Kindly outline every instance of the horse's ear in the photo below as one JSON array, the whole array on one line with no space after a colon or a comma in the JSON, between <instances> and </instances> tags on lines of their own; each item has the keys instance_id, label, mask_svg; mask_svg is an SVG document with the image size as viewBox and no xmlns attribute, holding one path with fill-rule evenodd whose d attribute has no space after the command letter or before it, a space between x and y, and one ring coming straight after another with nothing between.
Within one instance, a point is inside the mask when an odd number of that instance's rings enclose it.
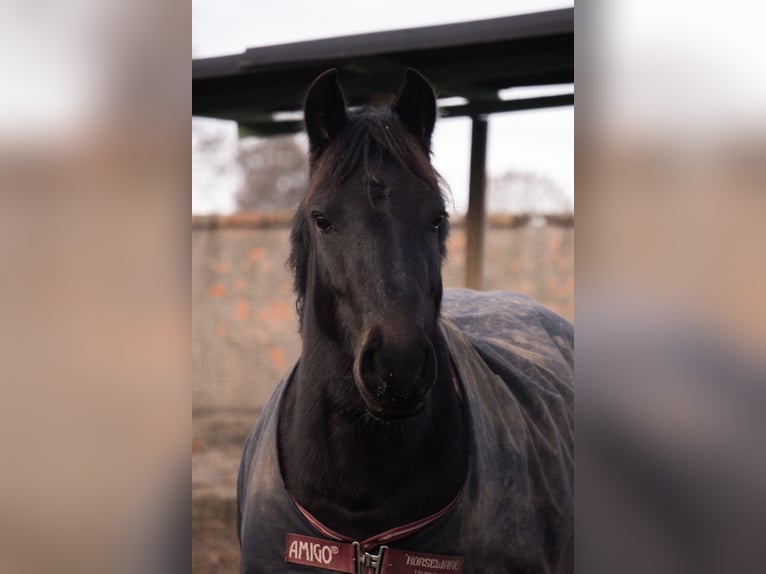
<instances>
[{"instance_id":1,"label":"horse's ear","mask_svg":"<svg viewBox=\"0 0 766 574\"><path fill-rule=\"evenodd\" d=\"M405 82L393 107L394 112L409 131L418 138L426 153L430 153L432 135L436 118L436 98L433 88L427 79L413 68L407 68Z\"/></svg>"},{"instance_id":2,"label":"horse's ear","mask_svg":"<svg viewBox=\"0 0 766 574\"><path fill-rule=\"evenodd\" d=\"M347 120L346 103L338 81L337 70L332 68L319 75L313 82L309 88L305 99L304 110L305 123L308 136L311 154L314 159L321 153L333 137L339 133L345 125Z\"/></svg>"}]
</instances>

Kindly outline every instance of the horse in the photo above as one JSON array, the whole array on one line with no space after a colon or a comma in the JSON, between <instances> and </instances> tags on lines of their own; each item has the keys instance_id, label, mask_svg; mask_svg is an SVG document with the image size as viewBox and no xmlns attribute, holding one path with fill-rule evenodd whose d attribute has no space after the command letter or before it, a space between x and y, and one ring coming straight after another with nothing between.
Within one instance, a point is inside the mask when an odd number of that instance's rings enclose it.
<instances>
[{"instance_id":1,"label":"horse","mask_svg":"<svg viewBox=\"0 0 766 574\"><path fill-rule=\"evenodd\" d=\"M395 100L381 107L348 108L334 68L316 77L305 95L304 118L309 145L309 188L295 214L291 228L289 265L293 273L302 345L301 356L277 388L246 439L237 483L237 523L243 574L270 572L346 572L354 574L573 572L573 472L574 448L573 325L529 298L513 293L443 289L441 273L449 227L442 180L430 162L432 137L437 114L435 91L426 78L410 68Z\"/></svg>"}]
</instances>

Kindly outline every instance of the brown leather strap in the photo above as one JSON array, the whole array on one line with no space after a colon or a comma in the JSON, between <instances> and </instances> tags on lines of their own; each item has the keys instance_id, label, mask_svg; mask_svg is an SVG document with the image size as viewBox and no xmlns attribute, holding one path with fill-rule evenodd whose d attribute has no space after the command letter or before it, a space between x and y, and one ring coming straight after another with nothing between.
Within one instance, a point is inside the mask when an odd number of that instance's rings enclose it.
<instances>
[{"instance_id":1,"label":"brown leather strap","mask_svg":"<svg viewBox=\"0 0 766 574\"><path fill-rule=\"evenodd\" d=\"M463 566L463 557L458 557L414 552L384 547L381 550L378 568L366 568L359 566L361 557L369 558L369 554L362 555L358 544L327 540L289 533L286 536L286 544L284 556L285 562L350 574L373 572L380 574L461 574Z\"/></svg>"},{"instance_id":2,"label":"brown leather strap","mask_svg":"<svg viewBox=\"0 0 766 574\"><path fill-rule=\"evenodd\" d=\"M460 495L460 490L453 500L446 506L433 514L415 521L402 525L380 533L359 542L362 550L366 551L388 543L396 541L411 535L427 526L440 518L449 511L456 502ZM287 492L298 510L313 528L323 536L334 541L353 543L353 539L337 532L326 526L314 516L295 499L289 491Z\"/></svg>"}]
</instances>

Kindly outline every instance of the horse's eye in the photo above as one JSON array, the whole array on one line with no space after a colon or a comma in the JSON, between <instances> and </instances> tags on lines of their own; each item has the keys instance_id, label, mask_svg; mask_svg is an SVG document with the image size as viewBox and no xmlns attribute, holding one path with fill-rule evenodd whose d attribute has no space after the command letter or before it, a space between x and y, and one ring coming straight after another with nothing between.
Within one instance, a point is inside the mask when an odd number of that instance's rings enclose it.
<instances>
[{"instance_id":1,"label":"horse's eye","mask_svg":"<svg viewBox=\"0 0 766 574\"><path fill-rule=\"evenodd\" d=\"M332 225L322 214L318 213L313 213L313 218L317 227L322 231L327 231L332 229Z\"/></svg>"},{"instance_id":2,"label":"horse's eye","mask_svg":"<svg viewBox=\"0 0 766 574\"><path fill-rule=\"evenodd\" d=\"M435 216L431 223L432 227L437 230L441 227L444 222L446 218L445 214L437 214L439 215Z\"/></svg>"}]
</instances>

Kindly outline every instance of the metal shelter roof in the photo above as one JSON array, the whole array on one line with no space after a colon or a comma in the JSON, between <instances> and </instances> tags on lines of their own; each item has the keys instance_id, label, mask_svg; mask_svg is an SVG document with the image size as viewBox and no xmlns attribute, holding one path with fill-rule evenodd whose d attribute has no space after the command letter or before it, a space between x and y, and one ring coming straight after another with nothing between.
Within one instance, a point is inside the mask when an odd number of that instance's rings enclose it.
<instances>
[{"instance_id":1,"label":"metal shelter roof","mask_svg":"<svg viewBox=\"0 0 766 574\"><path fill-rule=\"evenodd\" d=\"M466 99L466 103L441 108L441 114L447 116L477 116L498 112L574 104L573 94L506 100L499 98L498 91L513 87L572 83L574 79L574 8L468 22L363 34L248 49L242 54L192 60L193 115L236 120L242 134L265 135L295 132L302 128L299 116L305 91L315 76L332 66L338 68L342 87L350 105L358 105L393 95L403 81L405 67L414 67L429 78L441 98L458 96Z\"/></svg>"}]
</instances>

